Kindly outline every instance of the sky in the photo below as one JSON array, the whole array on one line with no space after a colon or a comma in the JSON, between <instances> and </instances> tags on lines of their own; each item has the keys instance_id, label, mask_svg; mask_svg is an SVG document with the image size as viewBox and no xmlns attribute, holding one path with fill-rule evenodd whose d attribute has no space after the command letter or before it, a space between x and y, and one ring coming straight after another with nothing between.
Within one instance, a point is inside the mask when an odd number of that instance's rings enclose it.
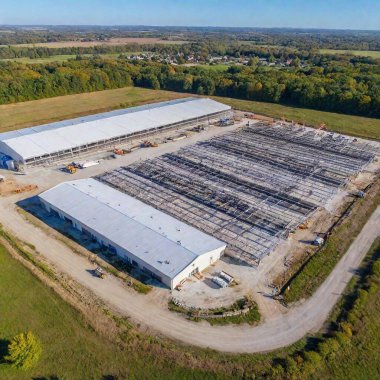
<instances>
[{"instance_id":1,"label":"sky","mask_svg":"<svg viewBox=\"0 0 380 380\"><path fill-rule=\"evenodd\" d=\"M0 0L0 24L37 25L144 25L167 26L205 26L260 27L327 28L332 29L365 29L380 30L380 0Z\"/></svg>"}]
</instances>

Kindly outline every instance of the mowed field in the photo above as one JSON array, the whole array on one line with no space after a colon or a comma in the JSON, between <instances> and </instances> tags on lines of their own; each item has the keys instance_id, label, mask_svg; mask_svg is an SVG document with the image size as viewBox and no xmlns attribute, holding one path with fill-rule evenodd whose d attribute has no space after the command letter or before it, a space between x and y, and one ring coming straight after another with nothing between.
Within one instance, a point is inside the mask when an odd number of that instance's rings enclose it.
<instances>
[{"instance_id":1,"label":"mowed field","mask_svg":"<svg viewBox=\"0 0 380 380\"><path fill-rule=\"evenodd\" d=\"M0 105L0 132L76 117L94 113L104 112L119 108L133 106L148 103L170 100L182 97L193 96L190 94L162 91L133 87L72 95L4 105ZM282 118L317 127L322 123L326 124L328 129L334 131L360 137L380 140L380 119L375 119L313 110L286 106L276 104L219 97L213 97L214 99L229 105L235 108L277 118Z\"/></svg>"},{"instance_id":2,"label":"mowed field","mask_svg":"<svg viewBox=\"0 0 380 380\"><path fill-rule=\"evenodd\" d=\"M140 37L122 37L120 38L112 38L108 40L100 41L67 41L51 42L28 44L22 44L14 45L12 46L27 47L34 47L32 46L41 47L55 48L72 47L89 47L101 45L115 46L135 43L138 44L182 44L188 41L174 40L166 40L159 38L148 37L144 38Z\"/></svg>"},{"instance_id":3,"label":"mowed field","mask_svg":"<svg viewBox=\"0 0 380 380\"><path fill-rule=\"evenodd\" d=\"M9 130L22 128L28 126L32 126L94 113L104 112L124 107L124 108L142 104L175 99L182 97L189 96L188 94L181 94L165 91L158 91L133 87L132 87L88 93L71 95L25 102L5 105L0 105L0 132L4 132Z\"/></svg>"},{"instance_id":4,"label":"mowed field","mask_svg":"<svg viewBox=\"0 0 380 380\"><path fill-rule=\"evenodd\" d=\"M328 130L364 138L380 140L380 119L369 118L314 110L302 108L293 107L270 103L241 100L229 98L212 97L215 99L230 105L235 108L240 110L249 111L271 117L276 118L284 118L289 121L293 121L307 125L318 127L322 123L326 124Z\"/></svg>"},{"instance_id":5,"label":"mowed field","mask_svg":"<svg viewBox=\"0 0 380 380\"><path fill-rule=\"evenodd\" d=\"M64 62L70 59L74 59L78 56L74 54L68 55L54 55L49 57L39 58L32 58L26 57L18 58L4 59L0 60L0 62L9 61L24 63L38 64L41 63L60 62ZM114 53L112 54L97 54L96 57L115 59L122 53ZM140 52L126 52L121 55L134 55L142 53ZM90 58L94 56L94 54L81 54L80 57L90 57Z\"/></svg>"},{"instance_id":6,"label":"mowed field","mask_svg":"<svg viewBox=\"0 0 380 380\"><path fill-rule=\"evenodd\" d=\"M130 348L124 348L115 340L107 337L101 336L92 329L79 312L75 310L55 293L36 278L20 263L10 256L7 250L0 243L0 308L1 312L0 321L0 380L49 379L184 379L203 378L207 379L224 378L202 371L183 369L172 363L167 363L164 357L158 357L149 351L148 347L143 348L134 343ZM10 339L16 334L31 330L40 340L42 344L42 356L36 367L28 371L18 370L3 362L6 347Z\"/></svg>"},{"instance_id":7,"label":"mowed field","mask_svg":"<svg viewBox=\"0 0 380 380\"><path fill-rule=\"evenodd\" d=\"M321 49L318 51L322 54L344 54L358 56L363 56L367 57L378 58L380 59L380 51L360 50L345 50L325 49Z\"/></svg>"},{"instance_id":8,"label":"mowed field","mask_svg":"<svg viewBox=\"0 0 380 380\"><path fill-rule=\"evenodd\" d=\"M229 69L230 65L222 64L212 64L214 65L208 64L199 64L187 63L180 66L187 67L193 67L200 68L211 71L222 72L226 71Z\"/></svg>"}]
</instances>

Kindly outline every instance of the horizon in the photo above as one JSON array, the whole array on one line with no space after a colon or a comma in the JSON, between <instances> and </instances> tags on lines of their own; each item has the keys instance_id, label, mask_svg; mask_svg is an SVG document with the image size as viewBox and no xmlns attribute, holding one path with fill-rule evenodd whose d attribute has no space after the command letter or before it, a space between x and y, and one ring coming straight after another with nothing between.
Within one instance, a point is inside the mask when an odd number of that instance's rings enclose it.
<instances>
[{"instance_id":1,"label":"horizon","mask_svg":"<svg viewBox=\"0 0 380 380\"><path fill-rule=\"evenodd\" d=\"M331 28L319 27L301 27L279 26L266 27L262 26L233 26L225 25L227 26L217 25L174 25L135 24L51 24L47 23L45 24L0 24L0 27L28 27L32 28L43 27L99 27L103 28L120 27L127 27L136 28L140 27L159 28L189 28L194 29L198 28L203 29L232 29L273 30L279 29L280 30L302 30L309 31L307 30L318 31L348 31L371 32L380 32L380 28L378 29Z\"/></svg>"},{"instance_id":2,"label":"horizon","mask_svg":"<svg viewBox=\"0 0 380 380\"><path fill-rule=\"evenodd\" d=\"M351 30L376 31L380 30L380 2L376 0L337 0L329 2L323 0L307 3L301 0L290 0L285 3L281 0L264 1L260 0L237 0L233 3L227 0L194 0L190 3L185 3L178 0L146 0L142 3L136 3L132 1L110 0L106 3L101 0L59 0L53 3L46 0L36 0L32 2L25 0L19 0L17 4L9 2L3 5L0 20L0 25L17 26L132 26L169 27L205 27L287 29L285 28L300 29Z\"/></svg>"}]
</instances>

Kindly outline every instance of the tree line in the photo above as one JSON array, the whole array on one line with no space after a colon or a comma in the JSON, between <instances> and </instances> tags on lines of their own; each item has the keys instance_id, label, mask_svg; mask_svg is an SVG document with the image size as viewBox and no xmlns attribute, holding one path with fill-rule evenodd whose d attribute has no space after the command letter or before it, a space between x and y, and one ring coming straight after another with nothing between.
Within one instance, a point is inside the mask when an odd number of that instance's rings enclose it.
<instances>
[{"instance_id":1,"label":"tree line","mask_svg":"<svg viewBox=\"0 0 380 380\"><path fill-rule=\"evenodd\" d=\"M284 104L321 110L373 117L380 117L380 67L361 63L335 62L330 61L324 66L293 67L285 69L281 69L257 65L255 60L250 60L250 66L232 66L225 72L199 67L174 66L150 61L130 61L123 59L99 59L79 59L61 63L35 64L24 64L13 62L4 62L0 64L0 103L2 104L77 93L124 87L132 85L142 87L192 93L203 95L213 95Z\"/></svg>"},{"instance_id":2,"label":"tree line","mask_svg":"<svg viewBox=\"0 0 380 380\"><path fill-rule=\"evenodd\" d=\"M297 49L293 47L275 46L260 46L247 43L218 41L218 40L207 40L188 43L182 45L160 44L144 44L130 43L123 45L101 45L85 47L70 47L52 48L44 46L6 46L0 47L0 59L28 58L33 59L46 58L59 55L78 55L121 54L127 54L133 52L148 52L160 54L174 55L182 57L186 61L190 55L196 57L202 60L207 61L210 57L214 55L236 57L256 57L270 59L277 59L284 63L290 59L298 58L313 65L320 65L324 64L328 61L348 61L352 63L359 62L375 65L378 65L380 60L369 57L356 57L347 52L347 54L332 54L326 55L322 54L316 49Z\"/></svg>"}]
</instances>

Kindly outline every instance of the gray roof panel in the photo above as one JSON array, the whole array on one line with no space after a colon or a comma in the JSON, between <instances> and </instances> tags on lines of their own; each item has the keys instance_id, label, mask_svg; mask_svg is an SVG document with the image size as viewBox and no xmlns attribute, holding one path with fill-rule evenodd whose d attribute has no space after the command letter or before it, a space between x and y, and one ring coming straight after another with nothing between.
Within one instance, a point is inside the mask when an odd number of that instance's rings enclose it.
<instances>
[{"instance_id":1,"label":"gray roof panel","mask_svg":"<svg viewBox=\"0 0 380 380\"><path fill-rule=\"evenodd\" d=\"M4 133L0 133L0 141L14 151L25 160L92 143L154 128L205 116L216 113L230 110L231 107L207 98L186 98L168 102L164 102L93 115L83 117Z\"/></svg>"},{"instance_id":2,"label":"gray roof panel","mask_svg":"<svg viewBox=\"0 0 380 380\"><path fill-rule=\"evenodd\" d=\"M40 198L78 221L85 227L92 229L142 260L168 277L173 278L189 265L199 256L216 249L225 247L226 244L134 198L91 178L63 183L41 194Z\"/></svg>"}]
</instances>

